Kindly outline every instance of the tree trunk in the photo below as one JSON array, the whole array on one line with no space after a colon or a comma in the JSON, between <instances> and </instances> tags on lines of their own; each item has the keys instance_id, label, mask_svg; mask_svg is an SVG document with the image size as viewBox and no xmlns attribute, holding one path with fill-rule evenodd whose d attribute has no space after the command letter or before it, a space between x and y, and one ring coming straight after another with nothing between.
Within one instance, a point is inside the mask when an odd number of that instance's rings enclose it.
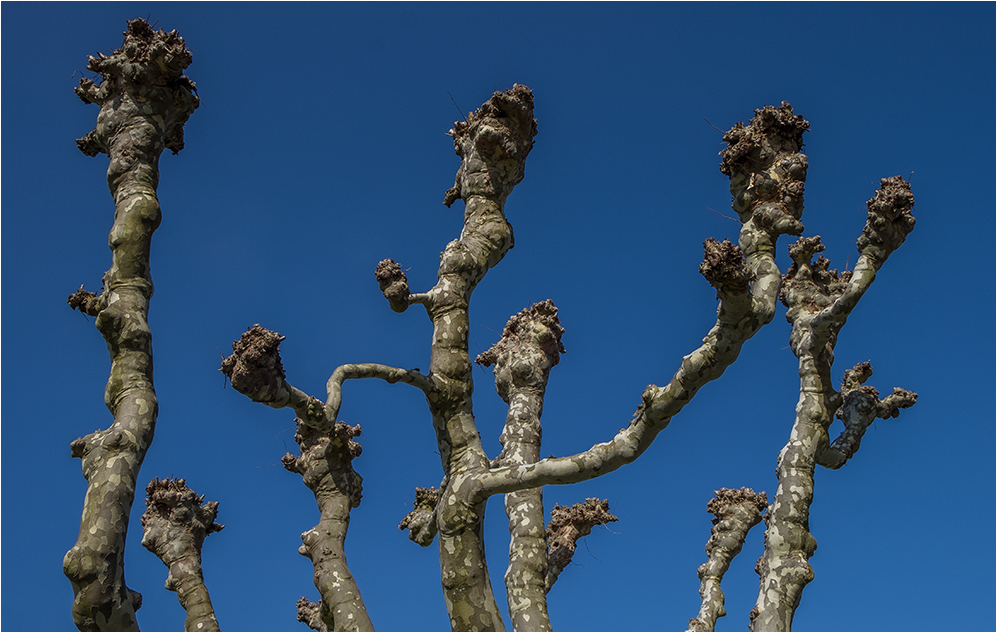
<instances>
[{"instance_id":1,"label":"tree trunk","mask_svg":"<svg viewBox=\"0 0 997 633\"><path fill-rule=\"evenodd\" d=\"M109 239L113 265L104 277L104 291L99 296L81 289L68 299L71 306L96 317L96 326L106 340L112 361L104 400L115 419L110 428L77 439L71 444L72 456L81 458L88 484L78 540L64 557L64 570L74 589L73 619L80 630L138 630L135 612L141 604L141 595L126 588L123 566L125 538L139 470L153 436L158 407L153 382L152 343L147 318L153 287L149 266L151 239L161 220L157 195L159 155L165 147L177 153L183 146L182 126L198 104L191 81L181 73L192 59L178 33L154 32L144 20L129 21L122 48L107 57L91 58L87 67L105 78L99 87L85 78L75 92L85 102L101 106L96 128L76 143L86 155L109 154L110 162L107 179L115 204L114 222Z\"/></svg>"}]
</instances>

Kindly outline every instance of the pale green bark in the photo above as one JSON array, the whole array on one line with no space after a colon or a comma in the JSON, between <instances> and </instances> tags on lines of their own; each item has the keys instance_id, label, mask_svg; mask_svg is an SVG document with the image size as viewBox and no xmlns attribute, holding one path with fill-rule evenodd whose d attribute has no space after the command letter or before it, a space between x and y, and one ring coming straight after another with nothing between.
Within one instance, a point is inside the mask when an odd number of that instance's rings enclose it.
<instances>
[{"instance_id":1,"label":"pale green bark","mask_svg":"<svg viewBox=\"0 0 997 633\"><path fill-rule=\"evenodd\" d=\"M424 294L411 295L408 302L424 305L433 324L429 377L434 387L426 392L445 476L436 512L443 591L453 631L504 630L504 625L493 594L486 565L482 530L486 496L478 495L478 478L490 467L474 422L471 397L473 392L472 367L468 352L468 309L473 290L490 268L496 265L513 245L513 232L503 213L504 202L523 177L526 158L531 149L536 131L531 90L518 85L505 92L497 92L465 121L457 122L451 131L456 153L463 159L453 186L444 197L448 207L459 198L465 202L464 225L460 238L449 243L441 256L437 285ZM394 308L398 302L387 296Z\"/></svg>"},{"instance_id":2,"label":"pale green bark","mask_svg":"<svg viewBox=\"0 0 997 633\"><path fill-rule=\"evenodd\" d=\"M539 461L541 448L543 399L550 371L559 361L559 354L565 352L560 340L564 330L557 319L557 307L549 300L531 306L512 317L504 329L502 339L490 349L477 357L476 362L485 366L494 365L497 392L509 406L506 423L500 438L503 447L499 456L492 462L492 466L530 464ZM507 599L514 631L550 631L551 627L546 603L547 547L542 491L539 487L505 494L505 509L509 520L510 542L510 561L505 577Z\"/></svg>"},{"instance_id":3,"label":"pale green bark","mask_svg":"<svg viewBox=\"0 0 997 633\"><path fill-rule=\"evenodd\" d=\"M160 558L169 570L165 588L177 592L179 601L186 612L185 631L220 631L203 577L201 566L201 548L206 535L223 530L224 526L214 522L218 506L217 502L202 503L203 499L186 486L185 479L163 480L154 479L147 488L147 507L141 518L143 529L142 545Z\"/></svg>"},{"instance_id":4,"label":"pale green bark","mask_svg":"<svg viewBox=\"0 0 997 633\"><path fill-rule=\"evenodd\" d=\"M720 377L729 365L736 360L743 344L773 318L781 284L781 274L774 260L775 243L781 234L800 234L803 190L807 164L806 157L799 153L803 132L810 125L785 104L780 109L769 106L759 111L749 127L739 124L724 136L730 147L723 152L722 171L731 177L731 191L734 196L733 207L742 222L738 248L728 243L705 242L706 255L700 270L716 289L720 301L717 322L703 340L704 344L685 357L670 382L663 387L651 385L645 389L640 406L630 424L609 441L573 456L545 459L531 465L496 467L481 479L481 495L504 493L541 485L575 483L603 475L637 459L676 415L705 384Z\"/></svg>"},{"instance_id":5,"label":"pale green bark","mask_svg":"<svg viewBox=\"0 0 997 633\"><path fill-rule=\"evenodd\" d=\"M412 293L400 264L387 258L379 263L374 273L392 311L405 312L411 305L423 305L433 325L429 372L368 363L339 366L329 379L324 403L286 383L276 350L282 337L256 326L233 346L236 353L222 364L235 389L274 408L290 407L299 415L299 434L334 437L346 379L374 378L413 385L426 395L444 473L440 489L417 492L416 506L399 527L409 529L412 540L426 547L438 535L443 593L453 630L501 630L504 626L491 587L485 558L482 527L485 505L490 495L505 493L511 536L507 592L515 630L547 630L546 594L570 558L577 541L595 525L614 520L607 503L592 499L571 509L555 507L543 550L541 485L575 483L605 474L635 460L705 384L717 378L736 360L744 343L772 319L782 290L794 319L796 285L786 288L773 256L780 235L800 235L807 160L800 150L808 123L787 104L760 109L747 127L740 123L726 134L721 170L730 177L734 208L742 224L737 246L707 239L701 272L718 292L717 321L698 348L684 358L669 383L648 386L631 424L610 440L572 457L539 459L543 391L561 343L549 324L529 322L486 354L495 365L498 390L509 406L501 456L490 462L482 447L472 411L473 384L468 350L469 306L474 288L513 246L512 229L504 215L504 202L521 178L536 130L530 89L518 86L494 97L450 132L462 164L444 202L449 206L459 198L465 202L463 231L442 252L437 284L426 292ZM845 284L831 306L809 295L804 303L819 312L807 326L830 343L884 258L884 235L893 240L901 231L871 218L853 285ZM795 476L812 481L812 465L822 456L829 467L838 467L853 454L873 412L894 412L913 398L905 392L871 404L862 399L870 390L863 388L850 398L857 404L841 409L846 431L831 450L826 439L809 462L787 450L789 470L780 470L780 489ZM710 562L701 568L703 607L693 626L711 628L724 612L720 578L761 509L757 498L717 533ZM317 587L322 565L342 565L333 576L351 582L342 552L350 507L358 503L344 487L351 469L332 467L335 492L316 494L324 518L334 522L305 534L332 536L332 560L320 561L307 539L302 551L315 562ZM807 402L800 409L804 425L836 410L842 402L838 392L826 391L830 357L800 359ZM337 600L354 605L352 591L329 595L319 605L299 604L299 616L313 628L340 627L328 613ZM773 506L805 515L810 498L795 506L779 495ZM805 553L810 532L786 534L784 539L798 538ZM783 580L795 573L790 565L779 563ZM783 583L777 591L789 596L795 589ZM794 350L801 339L794 325ZM795 250L810 248L806 239Z\"/></svg>"},{"instance_id":6,"label":"pale green bark","mask_svg":"<svg viewBox=\"0 0 997 633\"><path fill-rule=\"evenodd\" d=\"M86 155L108 154L110 161L107 179L115 204L114 222L109 238L113 264L104 277L104 290L99 296L81 289L69 298L70 305L96 317L96 326L106 340L111 359L111 370L104 401L115 419L111 427L75 440L71 445L73 457L81 457L88 484L78 540L64 558L63 568L74 589L73 619L80 630L138 630L135 612L141 604L141 595L126 588L123 570L125 538L139 470L153 436L158 406L153 383L152 346L147 317L153 286L149 268L151 238L161 219L157 195L159 154L166 148L176 153L183 147L183 124L198 105L193 83L182 73L192 59L178 33L155 32L144 20L129 21L123 46L110 56L91 57L87 68L104 76L100 87L84 78L75 92L83 101L101 106L96 128L76 143Z\"/></svg>"},{"instance_id":7,"label":"pale green bark","mask_svg":"<svg viewBox=\"0 0 997 633\"><path fill-rule=\"evenodd\" d=\"M285 455L282 461L287 470L301 474L304 482L314 493L321 515L319 524L301 535L303 543L298 552L313 562L315 585L321 595L320 608L321 618L330 631L372 631L373 627L358 587L346 563L345 542L352 508L359 506L362 492L362 478L352 469L351 460L361 453L361 446L352 439L361 433L359 425L351 427L341 422L337 423L330 432L319 432L299 420L295 439L302 451L301 456Z\"/></svg>"},{"instance_id":8,"label":"pale green bark","mask_svg":"<svg viewBox=\"0 0 997 633\"><path fill-rule=\"evenodd\" d=\"M756 493L747 487L739 490L724 489L716 491L716 496L708 503L707 510L715 516L710 538L706 546L708 561L699 567L698 573L701 583L699 591L702 603L698 616L689 622L689 631L713 631L717 620L726 615L724 594L721 588L721 582L732 560L741 550L749 530L761 521L761 514L766 508L768 503L764 492Z\"/></svg>"},{"instance_id":9,"label":"pale green bark","mask_svg":"<svg viewBox=\"0 0 997 633\"><path fill-rule=\"evenodd\" d=\"M858 441L871 416L895 417L898 407L912 406L917 395L902 390L881 403L872 388L858 387L872 372L864 363L848 373L842 391L847 393L846 398L832 387L831 371L837 337L852 310L874 280L876 272L914 227L913 198L908 184L899 177L884 179L875 197L869 201L868 221L858 242L860 256L854 270L839 275L822 256L812 262L813 256L824 249L819 237L801 239L789 250L794 263L787 273L783 294L788 320L792 323L791 346L799 361L801 387L796 419L788 442L779 455L777 471L779 485L767 517L765 551L756 568L760 577L759 597L751 618L753 631L789 631L804 588L815 576L809 561L817 546L809 527L809 511L814 492L814 472L816 464L826 462L829 467L839 467L858 449ZM831 450L828 430L838 410L846 422L846 431Z\"/></svg>"},{"instance_id":10,"label":"pale green bark","mask_svg":"<svg viewBox=\"0 0 997 633\"><path fill-rule=\"evenodd\" d=\"M291 407L298 415L295 439L303 453L298 458L288 453L281 459L287 470L300 474L306 486L312 490L320 511L320 523L302 535L303 546L298 551L313 562L315 585L321 596L318 613L326 629L337 631L372 631L373 627L356 582L348 568L345 553L345 541L352 509L360 505L363 479L352 469L352 459L360 454L362 448L353 439L361 430L336 421L337 411L287 383L279 354L279 345L283 337L256 324L233 343L233 354L224 360L221 369L236 390L254 400L275 408ZM314 623L314 610L308 611L306 600L305 620Z\"/></svg>"}]
</instances>

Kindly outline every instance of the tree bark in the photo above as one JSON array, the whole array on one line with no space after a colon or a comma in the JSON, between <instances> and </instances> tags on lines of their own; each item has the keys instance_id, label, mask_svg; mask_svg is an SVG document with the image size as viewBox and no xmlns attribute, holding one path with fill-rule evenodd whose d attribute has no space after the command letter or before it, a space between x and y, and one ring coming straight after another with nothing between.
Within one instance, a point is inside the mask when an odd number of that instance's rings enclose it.
<instances>
[{"instance_id":1,"label":"tree bark","mask_svg":"<svg viewBox=\"0 0 997 633\"><path fill-rule=\"evenodd\" d=\"M81 458L88 485L78 540L64 557L64 571L74 588L73 619L80 630L138 630L135 612L141 604L141 596L125 586L123 562L126 533L139 470L153 436L158 407L153 383L151 334L146 317L153 289L149 266L151 238L161 219L156 190L158 183L158 158L164 148L177 152L183 147L183 125L198 104L193 82L181 73L192 61L181 37L175 32L154 31L144 20L129 21L122 47L109 56L89 57L88 69L104 76L100 86L85 78L75 92L83 101L101 106L96 128L76 143L86 155L108 154L110 162L107 178L116 209L109 240L113 264L104 277L104 290L99 296L81 289L69 297L69 305L96 317L96 326L106 340L111 359L110 377L104 399L115 420L109 428L78 439L71 444L72 456Z\"/></svg>"},{"instance_id":2,"label":"tree bark","mask_svg":"<svg viewBox=\"0 0 997 633\"><path fill-rule=\"evenodd\" d=\"M550 299L533 305L512 317L504 328L502 339L491 348L477 357L476 362L486 366L494 365L497 392L509 406L506 423L499 440L503 447L499 456L492 462L492 466L530 464L539 461L541 448L543 399L550 371L559 361L559 354L565 352L560 339L564 331L557 318L557 309ZM510 561L505 577L507 599L514 631L551 631L546 602L547 548L542 489L538 487L505 494L505 506L510 532Z\"/></svg>"},{"instance_id":3,"label":"tree bark","mask_svg":"<svg viewBox=\"0 0 997 633\"><path fill-rule=\"evenodd\" d=\"M698 616L689 622L689 631L714 631L717 619L726 615L724 604L725 598L721 586L721 582L733 559L740 553L749 530L761 521L761 513L766 509L768 502L764 492L756 493L747 487L738 490L724 489L716 491L716 497L708 503L707 510L715 516L710 538L706 546L708 561L699 567L698 573L701 583L699 592L702 602Z\"/></svg>"},{"instance_id":4,"label":"tree bark","mask_svg":"<svg viewBox=\"0 0 997 633\"><path fill-rule=\"evenodd\" d=\"M525 165L537 129L533 113L533 95L527 87L517 85L506 91L497 93L464 121L456 122L451 132L456 152L463 159L452 188L445 194L444 203L450 207L458 198L465 202L464 225L460 238L449 243L442 254L437 284L425 294L410 295L405 303L390 293L397 274L378 274L378 281L394 309L413 303L423 304L433 324L429 377L433 387L425 390L445 474L436 511L443 591L453 630L505 630L490 582L484 553L483 522L486 498L477 494L479 476L490 468L474 422L471 397L473 392L472 367L468 353L468 310L472 292L490 268L496 265L513 245L512 229L503 213L505 201L523 177Z\"/></svg>"},{"instance_id":5,"label":"tree bark","mask_svg":"<svg viewBox=\"0 0 997 633\"><path fill-rule=\"evenodd\" d=\"M147 488L147 507L142 516L143 534L142 545L163 561L169 570L165 586L169 590L177 592L179 600L186 613L184 631L220 631L203 577L201 566L201 549L206 535L223 530L224 526L214 522L218 506L217 502L202 503L203 499L186 486L185 479L163 480L154 479Z\"/></svg>"},{"instance_id":6,"label":"tree bark","mask_svg":"<svg viewBox=\"0 0 997 633\"><path fill-rule=\"evenodd\" d=\"M752 631L789 631L804 588L815 576L809 560L816 550L816 541L810 531L809 510L813 499L815 466L823 459L832 467L840 467L858 448L856 432L861 423L853 405L857 390L876 398L859 386L872 371L860 365L847 374L843 391L852 392L849 404L832 386L831 371L837 337L849 315L874 280L876 272L914 227L914 219L910 212L914 203L909 184L898 176L882 180L880 191L869 202L868 221L858 241L860 256L853 271L828 270L830 262L821 256L814 263L813 256L824 249L819 237L802 238L789 249L794 263L786 275L782 298L788 309L787 318L792 324L790 344L798 359L801 387L796 419L788 442L780 453L777 466L778 488L768 514L764 553L755 568L760 577L759 597L751 616ZM894 417L898 407L912 405L917 394L904 392L888 401L872 403L872 410ZM847 421L844 439L829 453L829 428L838 409Z\"/></svg>"},{"instance_id":7,"label":"tree bark","mask_svg":"<svg viewBox=\"0 0 997 633\"><path fill-rule=\"evenodd\" d=\"M717 290L719 302L717 322L703 340L703 345L685 357L671 381L663 387L651 385L644 390L641 403L631 422L612 439L573 456L545 459L528 466L494 468L481 480L481 495L503 493L550 484L570 484L601 476L637 459L701 387L718 377L737 359L742 345L774 317L782 276L773 258L777 238L784 234L798 235L802 230L803 187L807 166L806 157L800 153L803 133L810 124L794 112L787 102L780 109L769 106L757 111L750 127L739 123L723 137L729 146L722 154L721 171L731 177L732 204L742 223L738 246L706 240L704 261L699 270Z\"/></svg>"},{"instance_id":8,"label":"tree bark","mask_svg":"<svg viewBox=\"0 0 997 633\"><path fill-rule=\"evenodd\" d=\"M301 456L285 455L282 461L287 470L301 474L304 482L314 493L321 515L319 524L301 535L303 544L298 553L311 559L314 569L314 582L321 595L321 618L330 631L374 631L373 627L356 582L348 568L345 553L345 542L352 508L359 506L362 492L362 478L352 469L351 461L361 453L361 446L352 439L362 433L359 425L352 427L341 422L336 423L331 432L321 433L299 421L295 438L302 451Z\"/></svg>"},{"instance_id":9,"label":"tree bark","mask_svg":"<svg viewBox=\"0 0 997 633\"><path fill-rule=\"evenodd\" d=\"M352 509L360 505L363 479L352 468L352 459L361 453L361 446L352 439L360 434L359 426L351 427L336 420L338 402L335 409L289 384L286 380L279 353L279 345L285 337L256 324L233 343L233 354L223 360L221 370L231 381L236 390L254 400L275 408L290 407L298 414L295 439L303 453L298 458L288 452L281 460L287 470L300 474L306 486L312 490L320 511L320 523L302 535L303 544L298 553L311 559L314 569L314 582L321 596L317 612L327 630L340 631L372 631L373 627L356 582L348 568L345 553L345 541ZM314 629L316 612L306 600L304 605L299 601L299 614Z\"/></svg>"}]
</instances>

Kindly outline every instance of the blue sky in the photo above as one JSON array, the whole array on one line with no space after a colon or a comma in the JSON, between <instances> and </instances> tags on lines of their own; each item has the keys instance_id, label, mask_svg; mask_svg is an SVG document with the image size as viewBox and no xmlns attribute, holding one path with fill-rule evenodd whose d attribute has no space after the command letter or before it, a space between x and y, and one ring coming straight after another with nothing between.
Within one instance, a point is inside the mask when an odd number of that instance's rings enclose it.
<instances>
[{"instance_id":1,"label":"blue sky","mask_svg":"<svg viewBox=\"0 0 997 633\"><path fill-rule=\"evenodd\" d=\"M821 234L834 268L854 264L866 204L883 176L912 177L917 228L888 262L840 335L835 373L871 359L880 392L898 385L921 394L916 407L869 430L856 457L839 472L819 471L810 526L819 546L795 626L802 630L992 630L995 624L993 335L994 129L994 4L517 4L2 3L2 460L3 630L71 630L71 588L61 571L62 557L75 540L86 485L68 442L111 423L102 398L109 365L105 345L90 319L67 308L64 298L82 284L95 291L111 259L105 245L114 207L105 186L106 157L83 157L73 142L93 128L98 110L72 95L90 54L119 47L126 20L140 16L183 35L195 58L189 70L203 101L186 126L186 149L161 159L162 225L154 237L152 267L157 290L151 307L160 418L140 480L178 475L219 506L223 530L204 544L205 575L222 628L232 630L305 629L293 619L298 596L317 598L309 561L296 553L300 534L319 520L313 496L278 460L293 443L293 414L254 404L225 385L217 367L234 339L255 322L286 335L281 351L289 382L317 396L338 363L377 362L427 368L431 323L418 311L391 313L372 275L377 261L390 256L404 265L414 292L434 284L438 252L461 231L461 207L440 204L459 164L445 131L464 113L516 82L533 88L540 134L507 210L517 245L479 287L472 302L471 354L493 345L509 315L549 297L559 306L567 352L551 375L544 412L544 454L567 455L606 440L627 424L647 383L664 384L715 322L715 293L697 272L704 238L735 237L738 225L710 210L730 215L728 182L718 169L721 133L762 106L787 100L809 121L805 235ZM716 488L748 486L773 493L776 456L788 437L800 386L782 311L720 380L704 388L638 462L593 482L544 490L547 507L605 496L621 521L588 536L549 597L553 625L560 630L682 630L699 607L697 570L711 526L705 506ZM414 486L438 485L441 474L426 406L416 389L359 380L346 386L341 419L362 426L364 500L353 513L346 553L376 627L383 630L446 630L436 550L416 547L395 527L411 507ZM174 594L163 589L167 569L139 544L138 502L129 536L127 583L145 596L139 623L147 630L179 629L184 617ZM743 631L755 599L762 530L756 527L724 583L729 614L718 627ZM476 417L487 449L494 456L505 413L488 370L476 373ZM489 563L501 605L508 538L500 498L488 510Z\"/></svg>"}]
</instances>

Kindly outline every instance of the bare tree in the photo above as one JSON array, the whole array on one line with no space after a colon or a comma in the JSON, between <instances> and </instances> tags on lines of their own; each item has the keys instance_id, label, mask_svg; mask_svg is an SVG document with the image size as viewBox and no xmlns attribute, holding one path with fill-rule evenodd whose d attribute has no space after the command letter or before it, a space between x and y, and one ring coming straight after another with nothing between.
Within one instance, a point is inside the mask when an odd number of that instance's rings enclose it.
<instances>
[{"instance_id":1,"label":"bare tree","mask_svg":"<svg viewBox=\"0 0 997 633\"><path fill-rule=\"evenodd\" d=\"M900 389L885 398L864 383L873 373L867 362L847 371L840 390L832 384L833 351L841 328L883 264L913 228L913 195L902 177L886 178L869 203L868 220L858 241L860 257L853 271L830 270L819 237L803 237L789 247L793 266L783 275L774 259L781 235L800 236L807 158L800 152L809 124L786 103L759 109L747 125L739 123L725 134L720 170L730 178L733 207L741 226L738 244L707 239L700 271L718 293L717 317L700 346L681 359L670 382L646 387L633 417L618 434L579 454L541 459L541 419L547 379L564 351L557 307L548 299L511 316L498 342L474 361L493 368L497 391L509 407L498 457L487 456L474 420L468 312L474 289L513 247L513 232L505 214L506 200L522 178L537 130L531 89L517 85L492 97L449 131L461 163L443 204L464 203L464 230L442 250L436 286L413 293L400 263L384 258L374 274L391 310L401 313L420 305L433 324L428 372L371 363L340 365L329 378L324 399L305 393L287 381L278 351L283 337L256 324L242 335L221 367L235 389L255 401L295 411L300 455L286 454L281 462L313 492L321 514L317 525L303 534L300 552L312 561L319 602L298 601L298 619L317 630L373 630L372 621L346 561L345 542L351 512L361 504L362 479L351 463L360 453L360 428L338 421L345 380L372 378L421 390L432 418L442 469L440 487L416 488L414 508L399 525L422 547L438 540L444 601L454 630L503 630L505 626L488 576L482 530L485 506L491 496L503 494L511 538L505 591L514 630L551 630L546 596L570 560L577 542L596 525L616 521L606 500L590 499L568 508L555 505L545 528L542 486L583 482L634 462L705 384L720 377L737 358L744 343L772 320L781 299L792 327L791 346L799 361L801 383L796 422L779 459L775 499L746 488L719 490L707 509L717 517L707 547L708 560L699 570L702 606L689 629L710 630L725 613L721 580L752 526L766 522L765 549L758 563L759 597L751 616L752 630L788 630L806 584L814 577L808 561L816 546L807 523L816 465L838 469L857 452L864 431L875 417L896 417L917 395ZM109 181L117 210L111 241L115 261L100 295L79 290L69 303L95 317L112 353L112 375L106 396L115 424L72 443L90 483L77 545L67 554L65 568L77 591L73 614L80 629L135 629L140 596L124 585L122 552L140 462L151 441L156 409L151 370L151 339L145 320L151 289L147 266L151 236L160 218L155 196L157 158L163 147L180 151L183 123L197 105L193 82L181 74L191 60L181 37L130 21L124 45L110 57L91 58L89 68L105 77L99 87L85 80L77 91L84 100L102 105L97 129L79 142L84 153L110 155ZM187 630L218 628L200 569L200 548L205 536L222 528L213 522L218 509L177 481L152 481L142 540L169 568L168 582L187 611ZM836 415L846 428L832 443L827 432Z\"/></svg>"}]
</instances>

